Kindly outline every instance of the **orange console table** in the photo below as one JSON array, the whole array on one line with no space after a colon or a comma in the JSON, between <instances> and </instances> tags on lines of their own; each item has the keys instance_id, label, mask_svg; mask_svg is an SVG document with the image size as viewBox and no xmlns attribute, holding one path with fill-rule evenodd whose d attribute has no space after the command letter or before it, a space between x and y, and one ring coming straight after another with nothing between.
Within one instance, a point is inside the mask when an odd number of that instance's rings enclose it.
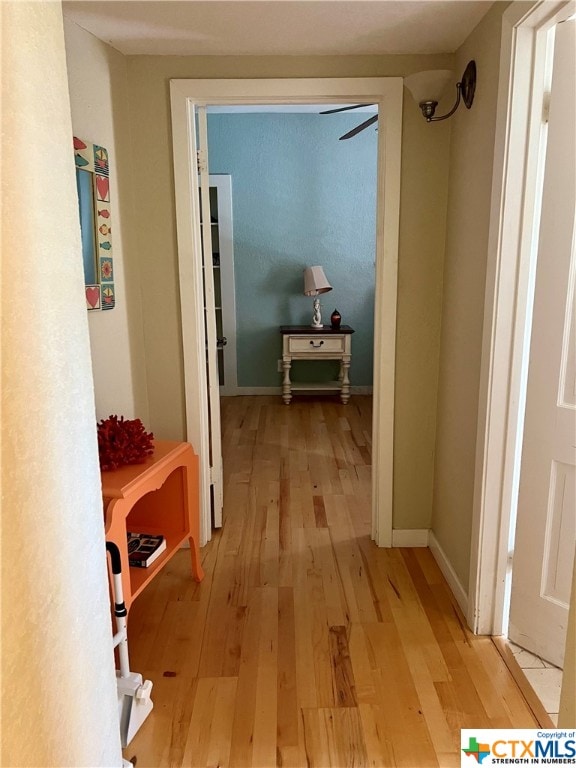
<instances>
[{"instance_id":1,"label":"orange console table","mask_svg":"<svg viewBox=\"0 0 576 768\"><path fill-rule=\"evenodd\" d=\"M193 575L198 582L204 577L198 548L199 534L199 509L198 458L190 444L185 442L155 441L154 454L147 459L145 463L125 466L113 471L105 471L101 473L104 504L106 540L114 542L119 547L122 564L122 579L125 603L128 611L132 602L178 550L185 541L189 540ZM147 568L130 568L128 564L127 531L161 534L166 538L167 549Z\"/></svg>"}]
</instances>

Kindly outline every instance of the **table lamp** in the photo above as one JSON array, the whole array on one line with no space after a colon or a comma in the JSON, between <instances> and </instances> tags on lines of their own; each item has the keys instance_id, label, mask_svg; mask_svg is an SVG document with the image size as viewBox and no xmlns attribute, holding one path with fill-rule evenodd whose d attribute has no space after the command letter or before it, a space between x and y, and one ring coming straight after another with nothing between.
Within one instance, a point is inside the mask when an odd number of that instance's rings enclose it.
<instances>
[{"instance_id":1,"label":"table lamp","mask_svg":"<svg viewBox=\"0 0 576 768\"><path fill-rule=\"evenodd\" d=\"M321 266L313 266L304 268L304 295L314 297L313 308L313 317L311 325L314 328L323 328L322 324L320 308L320 302L317 295L333 290L327 279Z\"/></svg>"}]
</instances>

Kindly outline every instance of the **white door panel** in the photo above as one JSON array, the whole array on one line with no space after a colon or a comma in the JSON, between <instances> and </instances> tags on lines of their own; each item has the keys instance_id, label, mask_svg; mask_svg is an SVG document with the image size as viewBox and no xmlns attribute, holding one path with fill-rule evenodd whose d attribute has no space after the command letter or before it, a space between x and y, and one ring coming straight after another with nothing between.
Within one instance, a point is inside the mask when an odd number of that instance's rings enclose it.
<instances>
[{"instance_id":1,"label":"white door panel","mask_svg":"<svg viewBox=\"0 0 576 768\"><path fill-rule=\"evenodd\" d=\"M553 663L562 667L566 632L576 529L575 469L576 451L574 278L576 269L574 246L576 164L575 75L576 71L575 22L571 21L557 25L556 33L542 206L536 274L521 467L511 595L509 636L513 641Z\"/></svg>"},{"instance_id":2,"label":"white door panel","mask_svg":"<svg viewBox=\"0 0 576 768\"><path fill-rule=\"evenodd\" d=\"M213 521L216 527L222 527L223 489L223 470L222 466L220 408L217 337L213 264L212 230L210 204L210 181L208 163L207 120L205 107L197 107L198 127L198 142L199 158L198 162L202 240L202 257L203 265L205 324L208 393L209 425L210 477L211 498Z\"/></svg>"},{"instance_id":3,"label":"white door panel","mask_svg":"<svg viewBox=\"0 0 576 768\"><path fill-rule=\"evenodd\" d=\"M218 364L221 396L234 396L240 394L237 382L236 317L233 232L232 193L232 177L228 174L210 174L213 256L217 258L213 269L215 288L217 333L219 337Z\"/></svg>"}]
</instances>

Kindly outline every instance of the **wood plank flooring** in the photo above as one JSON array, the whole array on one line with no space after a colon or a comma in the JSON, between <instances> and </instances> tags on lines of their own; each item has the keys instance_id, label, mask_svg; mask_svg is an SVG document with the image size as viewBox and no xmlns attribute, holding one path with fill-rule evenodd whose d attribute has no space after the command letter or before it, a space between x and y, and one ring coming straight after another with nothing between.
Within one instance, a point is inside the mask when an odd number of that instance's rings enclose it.
<instances>
[{"instance_id":1,"label":"wood plank flooring","mask_svg":"<svg viewBox=\"0 0 576 768\"><path fill-rule=\"evenodd\" d=\"M460 766L460 728L534 728L538 724L490 638L472 636L434 560L428 549L378 549L370 539L371 398L354 396L346 407L332 398L296 398L288 408L276 397L240 397L221 400L225 478L225 525L202 551L205 580L199 585L191 579L188 552L179 553L132 606L129 623L131 667L153 681L154 710L124 754L141 768L164 766L253 768L332 768Z\"/></svg>"}]
</instances>

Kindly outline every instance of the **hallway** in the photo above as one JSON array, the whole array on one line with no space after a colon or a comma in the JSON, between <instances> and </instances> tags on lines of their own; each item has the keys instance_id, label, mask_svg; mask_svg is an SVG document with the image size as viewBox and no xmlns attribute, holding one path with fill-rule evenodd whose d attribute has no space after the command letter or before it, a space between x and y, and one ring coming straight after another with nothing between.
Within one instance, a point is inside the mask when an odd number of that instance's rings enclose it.
<instances>
[{"instance_id":1,"label":"hallway","mask_svg":"<svg viewBox=\"0 0 576 768\"><path fill-rule=\"evenodd\" d=\"M188 552L179 553L134 604L129 621L131 667L153 681L155 710L124 753L129 760L136 757L138 766L224 766L345 768L366 766L447 767L460 765L460 728L537 728L536 721L490 638L472 636L430 552L426 549L378 549L370 540L371 397L354 396L347 407L329 398L298 398L287 408L277 397L240 397L221 400L225 481L224 526L202 551L205 580L197 585L190 576Z\"/></svg>"}]
</instances>

